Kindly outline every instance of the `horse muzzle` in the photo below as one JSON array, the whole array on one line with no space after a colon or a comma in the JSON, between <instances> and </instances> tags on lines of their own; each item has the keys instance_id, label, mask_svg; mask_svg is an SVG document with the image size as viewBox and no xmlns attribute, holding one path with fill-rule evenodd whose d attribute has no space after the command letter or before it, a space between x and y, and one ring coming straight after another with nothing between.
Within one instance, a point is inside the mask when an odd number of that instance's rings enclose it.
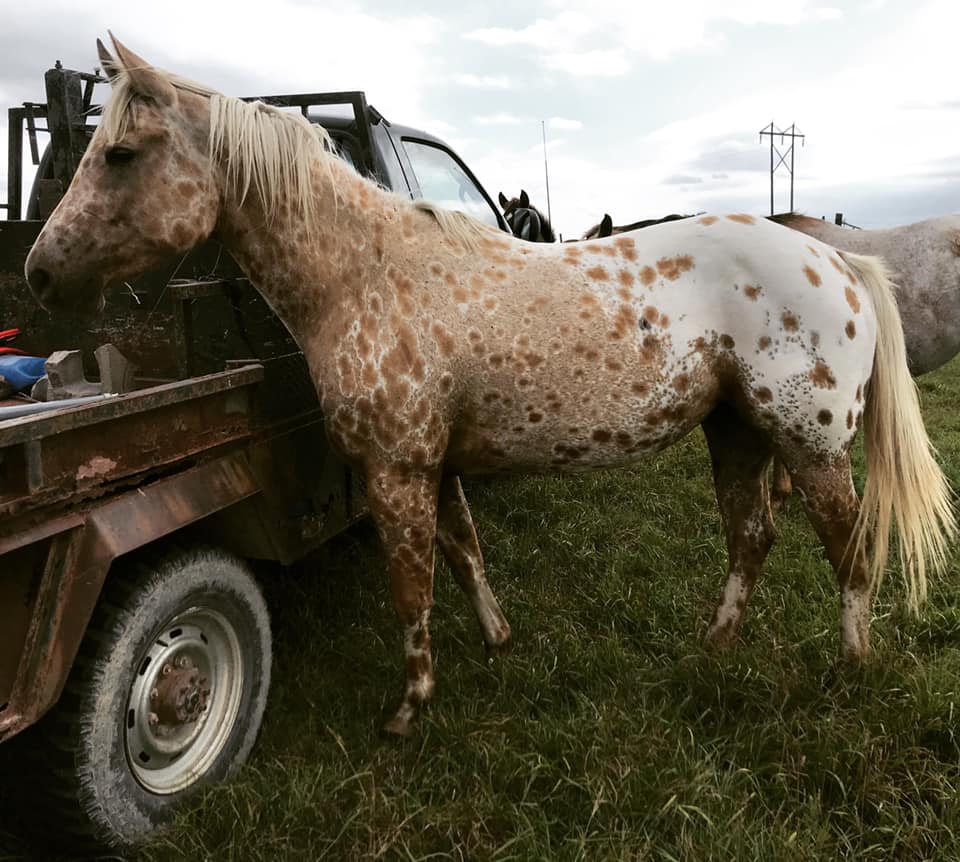
<instances>
[{"instance_id":1,"label":"horse muzzle","mask_svg":"<svg viewBox=\"0 0 960 862\"><path fill-rule=\"evenodd\" d=\"M46 310L52 312L67 311L77 313L91 313L101 310L103 306L103 277L95 274L75 275L68 276L57 271L57 267L45 258L41 250L36 245L27 258L25 269L25 276L31 291L41 306Z\"/></svg>"}]
</instances>

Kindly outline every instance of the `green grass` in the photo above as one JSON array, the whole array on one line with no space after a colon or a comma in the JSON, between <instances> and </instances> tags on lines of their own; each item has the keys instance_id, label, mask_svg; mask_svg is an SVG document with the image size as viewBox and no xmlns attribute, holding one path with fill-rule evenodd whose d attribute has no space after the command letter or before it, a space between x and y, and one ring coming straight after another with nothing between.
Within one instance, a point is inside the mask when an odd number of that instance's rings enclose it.
<instances>
[{"instance_id":1,"label":"green grass","mask_svg":"<svg viewBox=\"0 0 960 862\"><path fill-rule=\"evenodd\" d=\"M725 554L703 438L698 434L635 470L574 476L471 482L467 487L492 583L514 630L514 650L488 666L472 614L444 565L438 566L432 627L438 689L414 739L400 743L379 739L379 721L401 692L401 644L373 531L363 526L329 544L318 561L265 579L275 632L274 688L262 733L249 765L233 783L209 789L166 837L136 856L137 862L187 860L666 860L960 859L960 584L957 562L936 586L920 621L906 615L898 573L890 573L875 607L874 659L860 671L838 666L838 600L833 574L795 499L778 518L779 537L750 607L741 643L724 655L708 653L701 640L725 579ZM954 485L960 488L960 359L920 382L927 425Z\"/></svg>"}]
</instances>

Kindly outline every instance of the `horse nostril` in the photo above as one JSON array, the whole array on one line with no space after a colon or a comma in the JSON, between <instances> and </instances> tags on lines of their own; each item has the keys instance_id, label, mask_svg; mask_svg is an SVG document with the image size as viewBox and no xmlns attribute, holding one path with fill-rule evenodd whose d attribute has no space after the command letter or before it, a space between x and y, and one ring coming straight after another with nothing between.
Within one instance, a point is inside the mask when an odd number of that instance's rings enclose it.
<instances>
[{"instance_id":1,"label":"horse nostril","mask_svg":"<svg viewBox=\"0 0 960 862\"><path fill-rule=\"evenodd\" d=\"M36 267L29 270L26 275L28 283L32 290L40 297L49 288L52 278L49 272L41 267Z\"/></svg>"}]
</instances>

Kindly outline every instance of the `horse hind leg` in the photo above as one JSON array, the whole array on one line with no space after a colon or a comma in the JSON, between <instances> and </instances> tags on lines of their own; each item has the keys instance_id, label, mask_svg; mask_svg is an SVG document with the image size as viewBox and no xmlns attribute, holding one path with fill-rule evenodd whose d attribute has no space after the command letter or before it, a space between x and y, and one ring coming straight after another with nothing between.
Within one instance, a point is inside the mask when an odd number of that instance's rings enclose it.
<instances>
[{"instance_id":1,"label":"horse hind leg","mask_svg":"<svg viewBox=\"0 0 960 862\"><path fill-rule=\"evenodd\" d=\"M511 635L510 627L485 577L484 564L475 529L459 478L455 475L444 476L440 487L437 530L437 540L458 584L469 600L474 610L488 654L501 650L509 643Z\"/></svg>"},{"instance_id":2,"label":"horse hind leg","mask_svg":"<svg viewBox=\"0 0 960 862\"><path fill-rule=\"evenodd\" d=\"M829 465L812 464L790 469L799 490L809 519L825 548L826 554L836 573L840 590L841 620L841 657L849 661L860 662L868 657L870 650L869 628L873 587L867 557L869 548L852 548L850 542L858 517L860 505L853 483L849 455L845 454Z\"/></svg>"},{"instance_id":3,"label":"horse hind leg","mask_svg":"<svg viewBox=\"0 0 960 862\"><path fill-rule=\"evenodd\" d=\"M729 405L720 405L702 423L711 456L716 494L726 536L728 553L728 579L723 596L707 632L707 640L710 645L721 648L730 644L738 634L747 604L775 536L767 480L767 471L772 453L770 445L763 435L745 421Z\"/></svg>"}]
</instances>

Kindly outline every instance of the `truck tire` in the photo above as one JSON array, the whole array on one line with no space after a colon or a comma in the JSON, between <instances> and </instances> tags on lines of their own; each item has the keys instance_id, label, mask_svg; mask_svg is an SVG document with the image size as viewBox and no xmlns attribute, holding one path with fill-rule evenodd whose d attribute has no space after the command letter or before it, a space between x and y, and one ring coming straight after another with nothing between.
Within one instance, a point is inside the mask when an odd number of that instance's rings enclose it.
<instances>
[{"instance_id":1,"label":"truck tire","mask_svg":"<svg viewBox=\"0 0 960 862\"><path fill-rule=\"evenodd\" d=\"M257 583L244 562L220 549L182 549L111 573L59 703L36 727L38 737L28 741L43 799L31 801L31 810L42 813L58 844L86 848L130 848L153 837L175 814L185 799L202 784L230 777L248 758L260 726L268 694L271 665L271 635L267 608Z\"/></svg>"}]
</instances>

